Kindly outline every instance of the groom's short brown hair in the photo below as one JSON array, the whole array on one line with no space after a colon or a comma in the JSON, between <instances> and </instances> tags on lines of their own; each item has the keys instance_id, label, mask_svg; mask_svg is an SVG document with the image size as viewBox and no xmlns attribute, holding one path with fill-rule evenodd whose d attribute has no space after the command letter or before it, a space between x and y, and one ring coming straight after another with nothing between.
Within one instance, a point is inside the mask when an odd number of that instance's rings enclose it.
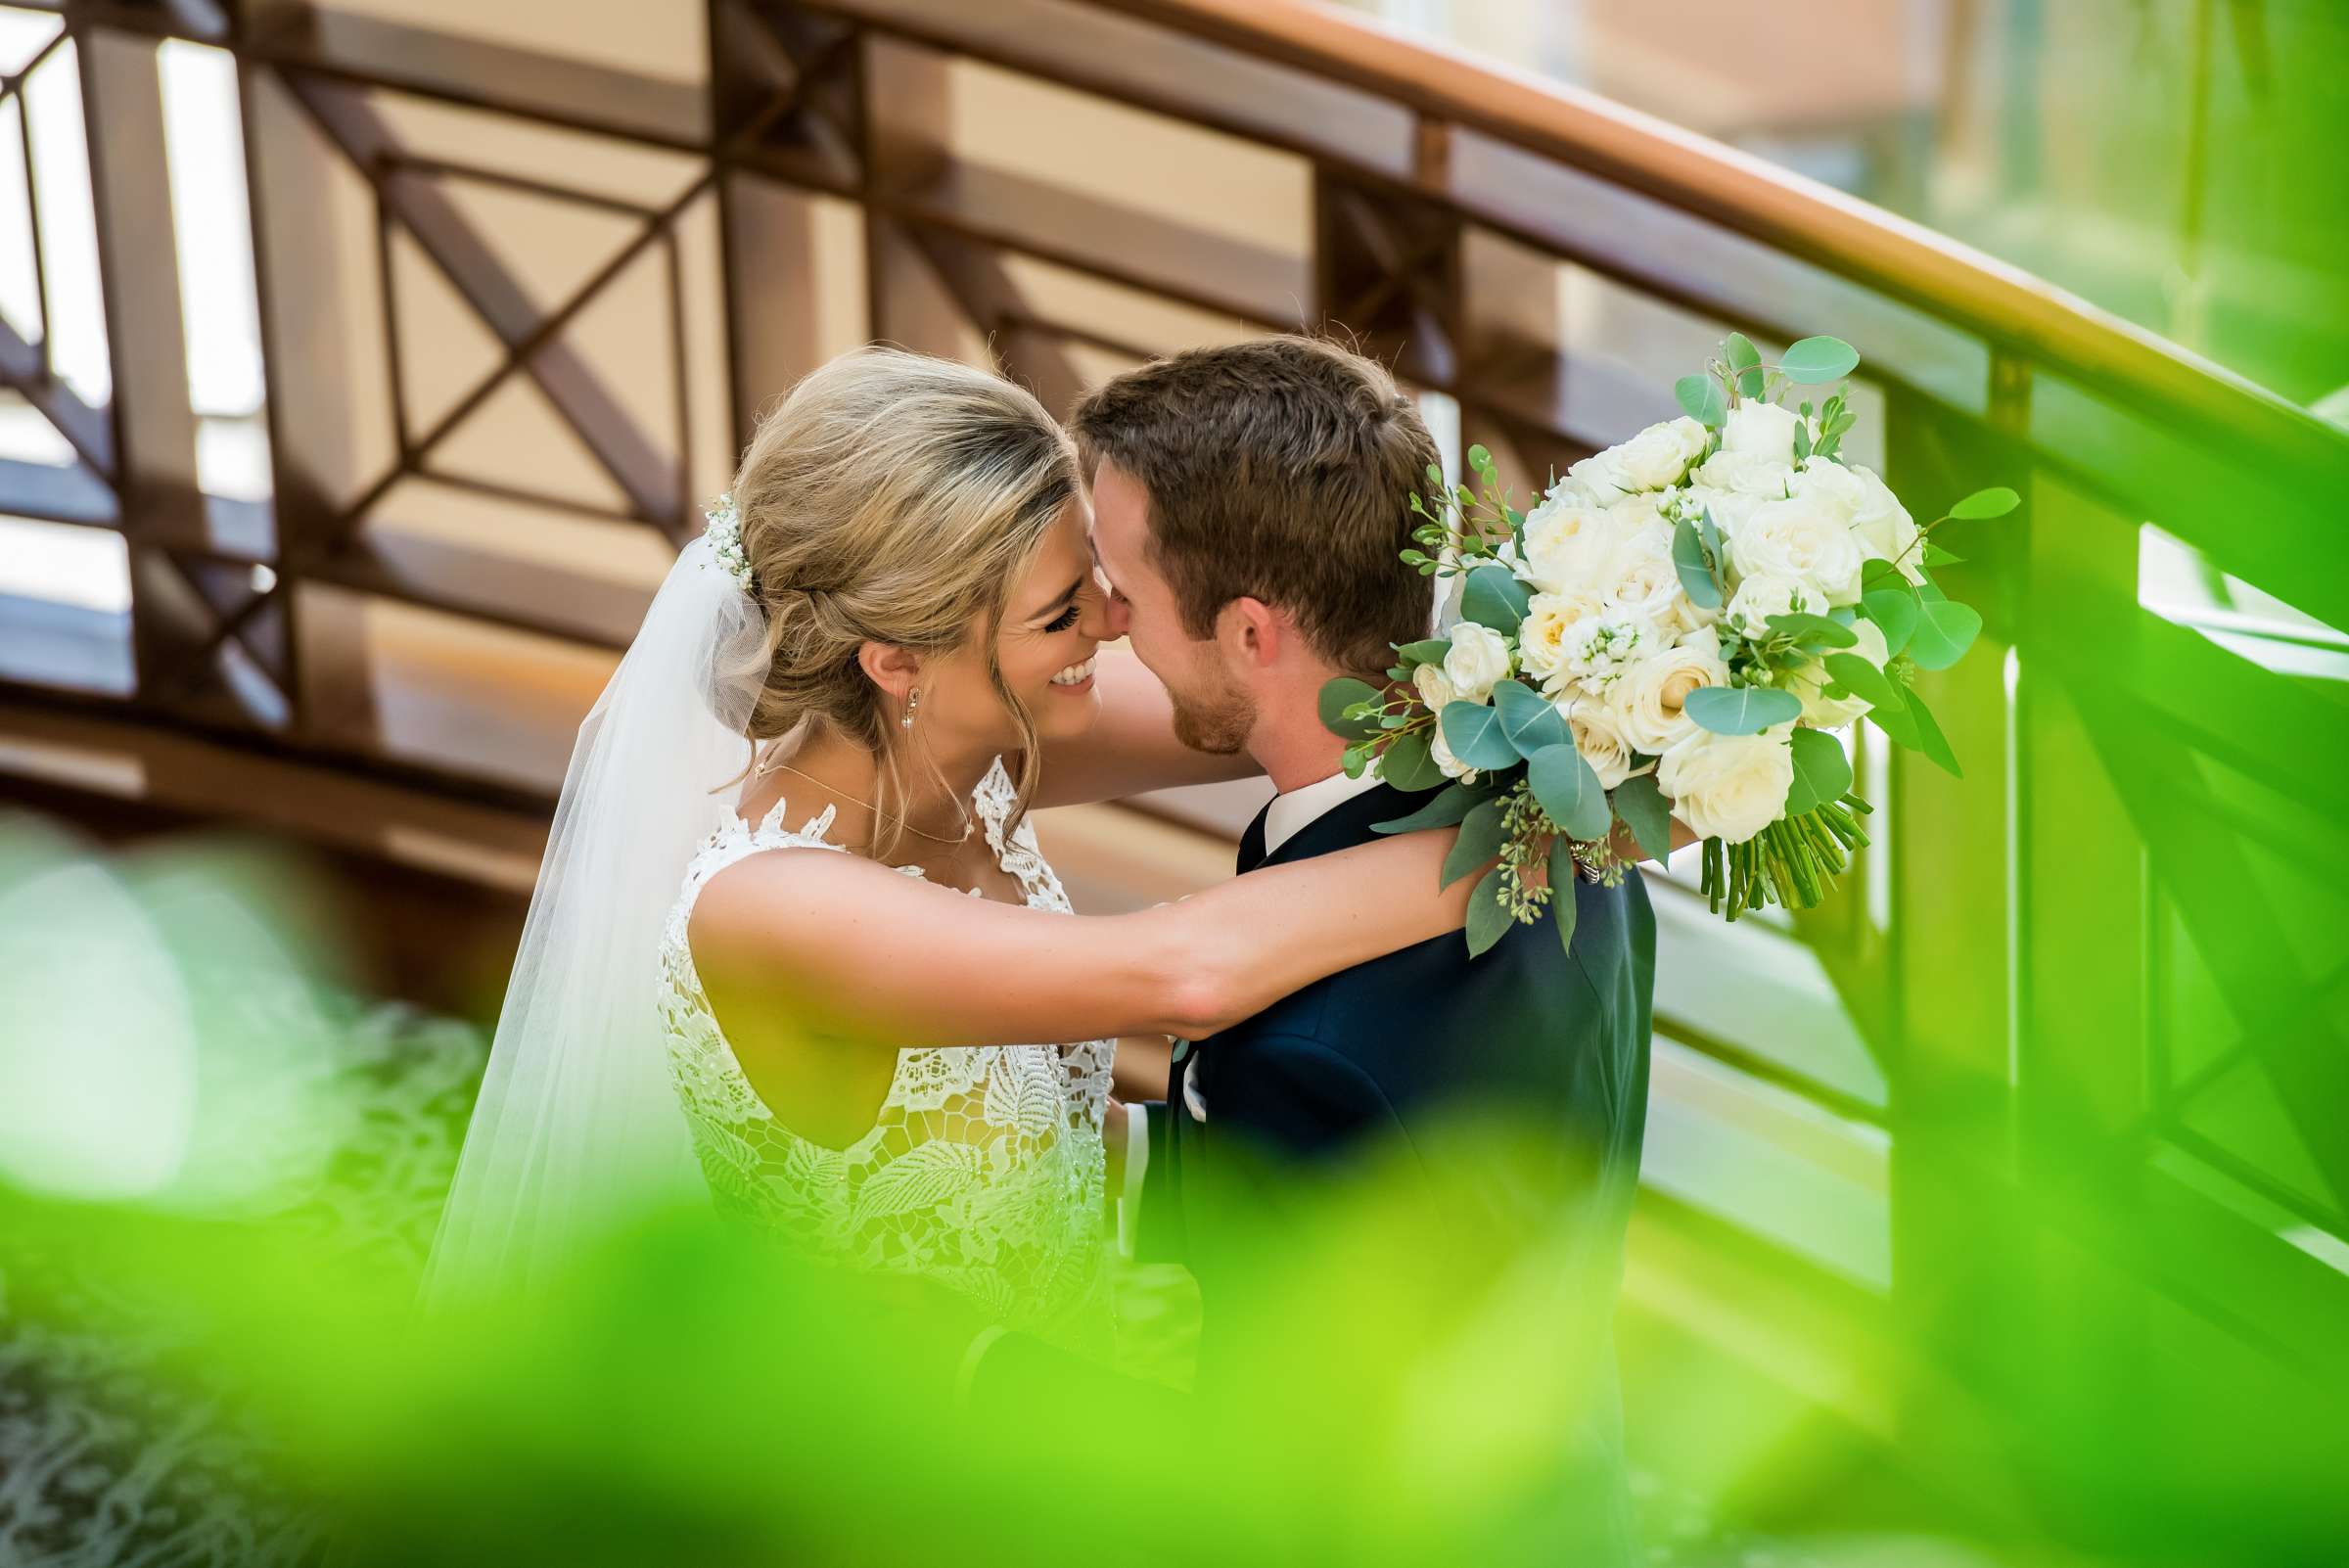
<instances>
[{"instance_id":1,"label":"groom's short brown hair","mask_svg":"<svg viewBox=\"0 0 2349 1568\"><path fill-rule=\"evenodd\" d=\"M1171 584L1186 630L1194 639L1209 636L1221 607L1249 596L1290 612L1313 646L1334 667L1362 674L1383 670L1393 660L1388 646L1427 636L1434 583L1398 560L1416 523L1408 504L1440 454L1414 405L1382 366L1359 354L1306 337L1285 336L1185 351L1117 376L1084 397L1071 423L1087 480L1107 459L1147 493L1152 563Z\"/></svg>"}]
</instances>

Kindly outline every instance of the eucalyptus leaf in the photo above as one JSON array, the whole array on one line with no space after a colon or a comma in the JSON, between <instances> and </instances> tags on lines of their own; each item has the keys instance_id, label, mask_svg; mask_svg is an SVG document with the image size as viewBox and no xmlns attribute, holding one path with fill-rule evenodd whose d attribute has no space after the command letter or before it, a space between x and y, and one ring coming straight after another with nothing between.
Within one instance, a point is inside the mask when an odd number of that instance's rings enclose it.
<instances>
[{"instance_id":1,"label":"eucalyptus leaf","mask_svg":"<svg viewBox=\"0 0 2349 1568\"><path fill-rule=\"evenodd\" d=\"M1502 803L1497 799L1487 799L1473 806L1462 820L1458 836L1442 868L1441 886L1448 887L1497 858L1505 841Z\"/></svg>"},{"instance_id":2,"label":"eucalyptus leaf","mask_svg":"<svg viewBox=\"0 0 2349 1568\"><path fill-rule=\"evenodd\" d=\"M1785 807L1787 816L1802 815L1823 803L1838 800L1852 787L1853 773L1843 745L1830 733L1815 729L1797 728L1790 739L1794 776Z\"/></svg>"},{"instance_id":3,"label":"eucalyptus leaf","mask_svg":"<svg viewBox=\"0 0 2349 1568\"><path fill-rule=\"evenodd\" d=\"M1907 644L1919 617L1918 601L1904 583L1900 588L1875 588L1863 593L1863 608L1884 636L1889 655L1899 654Z\"/></svg>"},{"instance_id":4,"label":"eucalyptus leaf","mask_svg":"<svg viewBox=\"0 0 2349 1568\"><path fill-rule=\"evenodd\" d=\"M1519 756L1529 759L1548 746L1572 743L1570 729L1553 704L1521 682L1513 679L1497 682L1492 696L1504 733Z\"/></svg>"},{"instance_id":5,"label":"eucalyptus leaf","mask_svg":"<svg viewBox=\"0 0 2349 1568\"><path fill-rule=\"evenodd\" d=\"M1479 883L1471 896L1466 918L1466 938L1471 958L1479 956L1499 941L1516 922L1501 897L1504 874L1502 867L1495 867Z\"/></svg>"},{"instance_id":6,"label":"eucalyptus leaf","mask_svg":"<svg viewBox=\"0 0 2349 1568\"><path fill-rule=\"evenodd\" d=\"M1907 578L1891 561L1878 557L1868 557L1864 562L1862 576L1863 590L1880 587L1892 587L1908 591L1909 583Z\"/></svg>"},{"instance_id":7,"label":"eucalyptus leaf","mask_svg":"<svg viewBox=\"0 0 2349 1568\"><path fill-rule=\"evenodd\" d=\"M1790 346L1780 359L1777 369L1791 381L1800 384L1815 385L1832 382L1850 374L1859 364L1859 354L1849 344L1833 337L1816 336L1799 340Z\"/></svg>"},{"instance_id":8,"label":"eucalyptus leaf","mask_svg":"<svg viewBox=\"0 0 2349 1568\"><path fill-rule=\"evenodd\" d=\"M2002 516L2015 509L2021 503L2018 493L2010 487L1993 486L1973 492L1952 505L1947 515L1953 520L1978 520Z\"/></svg>"},{"instance_id":9,"label":"eucalyptus leaf","mask_svg":"<svg viewBox=\"0 0 2349 1568\"><path fill-rule=\"evenodd\" d=\"M1701 727L1715 734L1730 736L1754 735L1775 724L1789 721L1801 715L1801 701L1791 692L1773 688L1708 686L1689 691L1683 702L1683 712Z\"/></svg>"},{"instance_id":10,"label":"eucalyptus leaf","mask_svg":"<svg viewBox=\"0 0 2349 1568\"><path fill-rule=\"evenodd\" d=\"M1922 565L1929 567L1962 564L1967 559L1929 541L1925 544L1921 557Z\"/></svg>"},{"instance_id":11,"label":"eucalyptus leaf","mask_svg":"<svg viewBox=\"0 0 2349 1568\"><path fill-rule=\"evenodd\" d=\"M1431 638L1399 645L1396 651L1405 665L1441 664L1451 651L1451 643L1448 638Z\"/></svg>"},{"instance_id":12,"label":"eucalyptus leaf","mask_svg":"<svg viewBox=\"0 0 2349 1568\"><path fill-rule=\"evenodd\" d=\"M1458 761L1473 769L1497 770L1512 767L1519 761L1519 756L1503 728L1499 714L1494 706L1456 700L1447 706L1439 717L1445 741Z\"/></svg>"},{"instance_id":13,"label":"eucalyptus leaf","mask_svg":"<svg viewBox=\"0 0 2349 1568\"><path fill-rule=\"evenodd\" d=\"M1380 727L1374 718L1351 718L1344 716L1347 709L1361 702L1382 700L1382 692L1368 683L1354 677L1339 677L1324 684L1318 697L1318 714L1324 728L1350 741L1359 740L1378 733Z\"/></svg>"},{"instance_id":14,"label":"eucalyptus leaf","mask_svg":"<svg viewBox=\"0 0 2349 1568\"><path fill-rule=\"evenodd\" d=\"M1467 449L1466 458L1471 467L1480 471L1493 467L1493 462L1489 449L1480 443L1474 443Z\"/></svg>"},{"instance_id":15,"label":"eucalyptus leaf","mask_svg":"<svg viewBox=\"0 0 2349 1568\"><path fill-rule=\"evenodd\" d=\"M1447 782L1447 777L1432 758L1427 730L1418 730L1401 736L1382 754L1379 771L1383 781L1401 791L1414 793L1434 789Z\"/></svg>"},{"instance_id":16,"label":"eucalyptus leaf","mask_svg":"<svg viewBox=\"0 0 2349 1568\"><path fill-rule=\"evenodd\" d=\"M1630 828L1643 854L1657 861L1664 861L1670 853L1670 807L1651 773L1629 778L1612 793L1613 812Z\"/></svg>"},{"instance_id":17,"label":"eucalyptus leaf","mask_svg":"<svg viewBox=\"0 0 2349 1568\"><path fill-rule=\"evenodd\" d=\"M1687 414L1709 428L1719 428L1726 422L1727 406L1721 387L1711 376L1692 375L1680 378L1675 385L1676 399Z\"/></svg>"},{"instance_id":18,"label":"eucalyptus leaf","mask_svg":"<svg viewBox=\"0 0 2349 1568\"><path fill-rule=\"evenodd\" d=\"M1898 708L1882 706L1871 708L1865 715L1870 722L1901 746L1913 751L1923 751L1923 741L1916 718L1905 704Z\"/></svg>"},{"instance_id":19,"label":"eucalyptus leaf","mask_svg":"<svg viewBox=\"0 0 2349 1568\"><path fill-rule=\"evenodd\" d=\"M1561 837L1553 840L1548 859L1548 871L1552 896L1549 904L1562 947L1571 950L1579 910L1580 871L1573 857L1571 841Z\"/></svg>"},{"instance_id":20,"label":"eucalyptus leaf","mask_svg":"<svg viewBox=\"0 0 2349 1568\"><path fill-rule=\"evenodd\" d=\"M1879 710L1900 711L1905 705L1901 690L1877 667L1859 655L1850 653L1832 653L1821 660L1826 672L1838 685Z\"/></svg>"},{"instance_id":21,"label":"eucalyptus leaf","mask_svg":"<svg viewBox=\"0 0 2349 1568\"><path fill-rule=\"evenodd\" d=\"M1912 690L1908 697L1908 715L1912 721L1917 737L1914 748L1954 776L1962 778L1962 771L1946 737L1928 709Z\"/></svg>"},{"instance_id":22,"label":"eucalyptus leaf","mask_svg":"<svg viewBox=\"0 0 2349 1568\"><path fill-rule=\"evenodd\" d=\"M1906 651L1920 668L1930 670L1946 669L1957 663L1970 647L1982 627L1981 614L1962 603L1939 597L1921 602L1921 613Z\"/></svg>"},{"instance_id":23,"label":"eucalyptus leaf","mask_svg":"<svg viewBox=\"0 0 2349 1568\"><path fill-rule=\"evenodd\" d=\"M1683 520L1676 526L1673 548L1674 564L1683 590L1691 602L1700 608L1719 611L1724 603L1720 584L1708 560L1703 541L1693 524Z\"/></svg>"},{"instance_id":24,"label":"eucalyptus leaf","mask_svg":"<svg viewBox=\"0 0 2349 1568\"><path fill-rule=\"evenodd\" d=\"M1612 815L1603 786L1573 745L1549 746L1528 761L1528 783L1535 798L1562 832L1578 840L1595 840L1607 834Z\"/></svg>"},{"instance_id":25,"label":"eucalyptus leaf","mask_svg":"<svg viewBox=\"0 0 2349 1568\"><path fill-rule=\"evenodd\" d=\"M1504 635L1516 636L1530 606L1530 591L1504 566L1489 565L1479 567L1467 574L1461 600L1461 615Z\"/></svg>"},{"instance_id":26,"label":"eucalyptus leaf","mask_svg":"<svg viewBox=\"0 0 2349 1568\"><path fill-rule=\"evenodd\" d=\"M1752 343L1742 334L1732 332L1724 340L1724 357L1733 374L1740 395L1747 397L1761 397L1765 382L1760 355Z\"/></svg>"},{"instance_id":27,"label":"eucalyptus leaf","mask_svg":"<svg viewBox=\"0 0 2349 1568\"><path fill-rule=\"evenodd\" d=\"M1416 810L1405 816L1372 825L1372 831L1381 834L1397 834L1450 826L1459 823L1486 792L1460 782L1454 781L1436 794Z\"/></svg>"},{"instance_id":28,"label":"eucalyptus leaf","mask_svg":"<svg viewBox=\"0 0 2349 1568\"><path fill-rule=\"evenodd\" d=\"M1726 546L1724 538L1709 506L1700 509L1696 525L1699 539L1712 562L1719 563L1726 558Z\"/></svg>"},{"instance_id":29,"label":"eucalyptus leaf","mask_svg":"<svg viewBox=\"0 0 2349 1568\"><path fill-rule=\"evenodd\" d=\"M1768 616L1766 623L1773 632L1803 640L1815 640L1830 647L1848 648L1856 645L1858 637L1843 624L1827 617L1799 612Z\"/></svg>"}]
</instances>

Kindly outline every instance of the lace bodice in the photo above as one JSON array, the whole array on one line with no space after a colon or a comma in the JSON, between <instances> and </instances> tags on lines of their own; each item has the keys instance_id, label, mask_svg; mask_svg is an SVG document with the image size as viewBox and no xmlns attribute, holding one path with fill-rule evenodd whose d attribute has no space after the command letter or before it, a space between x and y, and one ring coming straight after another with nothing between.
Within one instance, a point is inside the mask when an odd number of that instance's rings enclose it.
<instances>
[{"instance_id":1,"label":"lace bodice","mask_svg":"<svg viewBox=\"0 0 2349 1568\"><path fill-rule=\"evenodd\" d=\"M1105 1166L1102 1128L1115 1043L1109 1039L1055 1046L919 1047L901 1050L875 1125L855 1142L838 1150L801 1138L754 1090L711 1010L688 945L688 925L698 893L715 873L751 853L789 847L845 851L827 838L836 812L829 807L796 830L785 828L787 803L782 800L755 826L733 815L695 853L662 940L660 1003L672 1072L705 1175L719 1209L857 1268L930 1277L972 1300L996 1320L1088 1350L1106 1345L1109 1323L1102 1204ZM1004 834L1016 791L998 759L973 796L978 818L1002 869L1017 881L1029 907L1068 912L1071 904L1027 823Z\"/></svg>"}]
</instances>

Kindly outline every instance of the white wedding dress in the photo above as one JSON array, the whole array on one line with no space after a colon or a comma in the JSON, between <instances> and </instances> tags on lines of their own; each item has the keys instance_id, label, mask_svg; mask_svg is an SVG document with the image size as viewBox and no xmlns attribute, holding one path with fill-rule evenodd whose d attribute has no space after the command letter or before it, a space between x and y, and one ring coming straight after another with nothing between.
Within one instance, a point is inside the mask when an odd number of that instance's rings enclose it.
<instances>
[{"instance_id":1,"label":"white wedding dress","mask_svg":"<svg viewBox=\"0 0 2349 1568\"><path fill-rule=\"evenodd\" d=\"M927 1277L966 1297L992 1319L1079 1351L1107 1355L1113 1328L1103 1206L1105 1162L1102 1129L1115 1042L903 1049L873 1128L838 1150L801 1137L753 1089L710 1008L687 943L688 923L699 892L715 873L752 853L790 847L848 852L827 838L835 813L829 807L795 831L784 826L787 804L780 799L757 825L732 812L694 853L661 938L659 1006L672 1075L704 1175L719 1210L855 1268ZM1070 912L1070 901L1027 824L1003 833L1017 794L999 759L977 788L973 803L990 846L1032 908Z\"/></svg>"}]
</instances>

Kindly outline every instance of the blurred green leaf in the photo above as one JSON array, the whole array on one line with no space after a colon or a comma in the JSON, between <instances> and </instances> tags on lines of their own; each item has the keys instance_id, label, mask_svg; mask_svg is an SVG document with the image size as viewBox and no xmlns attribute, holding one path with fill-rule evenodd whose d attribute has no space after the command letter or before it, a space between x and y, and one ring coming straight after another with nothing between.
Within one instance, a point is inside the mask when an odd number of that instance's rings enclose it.
<instances>
[{"instance_id":1,"label":"blurred green leaf","mask_svg":"<svg viewBox=\"0 0 2349 1568\"><path fill-rule=\"evenodd\" d=\"M2004 486L1994 486L1972 492L1952 505L1947 515L1953 520L1974 520L1998 517L2012 511L2019 505L2020 497L2014 489Z\"/></svg>"}]
</instances>

